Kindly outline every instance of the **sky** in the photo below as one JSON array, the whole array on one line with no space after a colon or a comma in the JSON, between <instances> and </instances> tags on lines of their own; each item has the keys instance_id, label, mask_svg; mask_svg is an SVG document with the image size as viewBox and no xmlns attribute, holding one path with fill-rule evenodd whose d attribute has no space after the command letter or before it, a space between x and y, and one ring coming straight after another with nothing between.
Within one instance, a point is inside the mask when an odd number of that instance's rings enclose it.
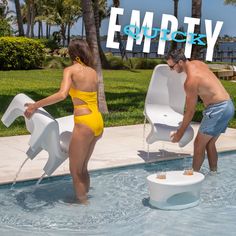
<instances>
[{"instance_id":1,"label":"sky","mask_svg":"<svg viewBox=\"0 0 236 236\"><path fill-rule=\"evenodd\" d=\"M204 20L206 19L213 20L214 24L218 21L223 21L224 23L223 27L221 31L221 35L227 34L232 36L236 36L236 32L235 21L236 10L236 6L229 5L225 5L223 0L202 0L203 5L202 6L202 30L205 31L204 26ZM173 14L174 8L173 0L121 0L121 7L125 9L124 15L120 17L121 25L129 24L131 12L133 10L139 10L144 17L145 11L149 11L154 12L154 26L160 26L160 23L162 14ZM179 0L179 25L186 25L183 23L185 15L191 17L191 6L192 0ZM102 29L100 34L107 34L108 24L108 20L104 20Z\"/></svg>"},{"instance_id":2,"label":"sky","mask_svg":"<svg viewBox=\"0 0 236 236\"><path fill-rule=\"evenodd\" d=\"M213 20L213 28L217 21L223 21L224 23L220 35L222 36L226 34L232 36L236 36L235 18L236 14L236 6L229 5L225 5L223 0L202 0L202 17L201 22L203 34L205 32L204 23L205 19ZM173 0L120 0L120 7L124 9L124 15L120 17L120 22L122 26L129 24L132 10L139 10L141 13L143 17L146 11L154 12L154 27L160 27L162 14L173 14L174 8ZM179 26L185 26L184 21L184 17L187 16L191 17L191 4L192 0L179 0ZM81 19L72 27L71 31L72 35L76 35L81 34ZM101 30L100 29L101 35L106 35L108 30L109 17L108 19L103 20ZM14 9L14 3L9 0L9 5L11 9ZM108 0L108 5L111 6L112 5L112 1ZM54 26L54 30L56 29Z\"/></svg>"}]
</instances>

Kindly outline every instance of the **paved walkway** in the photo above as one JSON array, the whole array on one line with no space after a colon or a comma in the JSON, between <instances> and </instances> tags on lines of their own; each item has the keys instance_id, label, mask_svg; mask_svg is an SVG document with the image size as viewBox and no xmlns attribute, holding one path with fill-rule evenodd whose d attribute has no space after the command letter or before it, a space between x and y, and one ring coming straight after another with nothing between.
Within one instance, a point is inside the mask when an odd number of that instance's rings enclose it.
<instances>
[{"instance_id":1,"label":"paved walkway","mask_svg":"<svg viewBox=\"0 0 236 236\"><path fill-rule=\"evenodd\" d=\"M147 157L147 146L144 147L143 129L143 125L131 125L133 126L128 126L105 128L103 138L98 142L89 164L89 168L90 170L127 165L138 163L143 163L146 161L154 161L177 158L181 158L184 156L192 155L193 149L193 141L180 150L179 145L167 142L157 142L151 145L150 146L150 151L149 160ZM28 148L29 135L22 136L2 137L0 139L0 183L12 182L19 167L27 157L25 152ZM47 153L43 151L33 160L28 160L21 172L18 178L18 180L39 178L43 173L43 168L47 160ZM236 129L230 129L228 128L226 133L220 137L217 143L217 151L236 150ZM67 159L54 173L54 175L69 174L68 161ZM198 124L192 124L196 135L198 127ZM147 135L150 127L147 124L146 135Z\"/></svg>"}]
</instances>

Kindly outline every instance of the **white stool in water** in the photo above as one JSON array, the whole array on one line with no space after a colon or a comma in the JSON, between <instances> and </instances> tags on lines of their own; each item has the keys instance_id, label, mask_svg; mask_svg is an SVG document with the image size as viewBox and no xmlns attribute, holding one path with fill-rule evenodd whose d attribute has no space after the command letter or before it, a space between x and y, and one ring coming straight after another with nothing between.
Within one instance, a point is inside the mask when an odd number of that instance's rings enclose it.
<instances>
[{"instance_id":1,"label":"white stool in water","mask_svg":"<svg viewBox=\"0 0 236 236\"><path fill-rule=\"evenodd\" d=\"M74 124L73 115L56 119L53 118L47 111L40 107L33 115L29 120L25 118L26 129L30 132L31 136L29 142L29 148L26 152L28 158L33 159L43 150L47 151L49 155L48 160L44 168L45 173L49 176L67 159L68 155L68 150L71 137L71 133L73 129ZM16 118L20 116L24 116L24 112L26 108L24 105L26 103L33 103L34 101L25 94L17 94L13 99L8 108L1 119L4 125L8 127L13 123Z\"/></svg>"},{"instance_id":2,"label":"white stool in water","mask_svg":"<svg viewBox=\"0 0 236 236\"><path fill-rule=\"evenodd\" d=\"M193 207L199 204L200 198L200 192L202 183L204 179L204 175L197 172L193 172L193 175L183 175L184 171L167 171L166 174L166 178L164 179L157 178L157 174L153 174L147 177L148 184L150 195L150 204L155 207L166 210L178 210Z\"/></svg>"}]
</instances>

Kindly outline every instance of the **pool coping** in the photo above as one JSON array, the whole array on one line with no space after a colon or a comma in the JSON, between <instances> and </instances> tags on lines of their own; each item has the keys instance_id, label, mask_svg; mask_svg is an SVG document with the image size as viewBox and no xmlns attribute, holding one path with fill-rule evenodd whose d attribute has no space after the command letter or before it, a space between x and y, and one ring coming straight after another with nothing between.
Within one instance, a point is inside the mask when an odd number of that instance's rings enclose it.
<instances>
[{"instance_id":1,"label":"pool coping","mask_svg":"<svg viewBox=\"0 0 236 236\"><path fill-rule=\"evenodd\" d=\"M192 156L184 156L186 157L172 158L159 160L141 163L131 164L118 166L110 167L106 167L98 169L94 169L89 171L90 173L106 171L121 170L127 168L135 168L141 166L158 163L158 162L169 161L179 160L185 158L192 158ZM44 177L41 183L46 183L54 181L64 179L62 178L67 178L71 179L71 177L69 173L65 173L67 174L56 175L48 176ZM31 178L33 179L20 180L15 183L14 188L16 188L16 190L19 186L16 185L26 186L32 185L37 183L38 179L39 178ZM13 182L8 182L4 183L0 183L0 190L9 187L11 187ZM235 150L223 151L217 153L220 155L233 154L235 153L236 155L236 149Z\"/></svg>"},{"instance_id":2,"label":"pool coping","mask_svg":"<svg viewBox=\"0 0 236 236\"><path fill-rule=\"evenodd\" d=\"M105 128L103 138L98 143L89 163L89 171L100 170L106 170L110 168L116 168L152 162L157 162L165 160L170 160L179 159L192 156L193 146L193 140L181 150L177 144L161 142L157 142L150 146L150 159L147 158L147 147L143 145L143 124L137 125L114 127ZM29 134L24 136L0 137L0 153L4 155L0 157L0 162L4 164L0 166L0 184L9 184L13 182L16 173L20 165L26 157L25 151L28 147ZM17 181L18 182L38 179L42 174L42 169L47 159L47 152L42 152L33 160L26 163ZM217 147L218 153L234 151L236 150L236 129L232 129L228 128L226 133L221 136ZM66 160L55 172L52 176L64 176L69 174L69 169L68 160ZM196 135L199 124L197 123L191 123ZM147 127L146 135L148 134L150 127Z\"/></svg>"}]
</instances>

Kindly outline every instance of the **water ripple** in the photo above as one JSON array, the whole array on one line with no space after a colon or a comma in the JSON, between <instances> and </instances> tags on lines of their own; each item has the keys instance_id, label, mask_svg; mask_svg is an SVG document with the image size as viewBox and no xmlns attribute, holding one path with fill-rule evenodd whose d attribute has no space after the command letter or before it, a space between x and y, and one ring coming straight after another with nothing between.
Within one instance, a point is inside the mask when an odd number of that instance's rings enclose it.
<instances>
[{"instance_id":1,"label":"water ripple","mask_svg":"<svg viewBox=\"0 0 236 236\"><path fill-rule=\"evenodd\" d=\"M144 165L124 168L116 170L106 170L92 173L91 180L92 187L89 193L89 198L90 204L87 206L73 204L74 194L71 179L61 180L42 184L37 188L30 186L26 186L12 190L4 189L0 189L0 233L12 235L29 230L36 235L42 234L53 235L93 235L179 235L187 234L190 235L232 235L236 230L235 220L236 218L236 179L233 177L236 172L236 154L229 156L223 156L219 158L219 166L220 172L215 175L211 175L208 170L208 165L205 160L202 170L206 176L202 189L201 196L201 203L197 207L180 211L162 211L154 208L149 205L149 196L146 179L147 176L158 171L177 170L181 170L187 165L191 165L191 159L179 160Z\"/></svg>"}]
</instances>

